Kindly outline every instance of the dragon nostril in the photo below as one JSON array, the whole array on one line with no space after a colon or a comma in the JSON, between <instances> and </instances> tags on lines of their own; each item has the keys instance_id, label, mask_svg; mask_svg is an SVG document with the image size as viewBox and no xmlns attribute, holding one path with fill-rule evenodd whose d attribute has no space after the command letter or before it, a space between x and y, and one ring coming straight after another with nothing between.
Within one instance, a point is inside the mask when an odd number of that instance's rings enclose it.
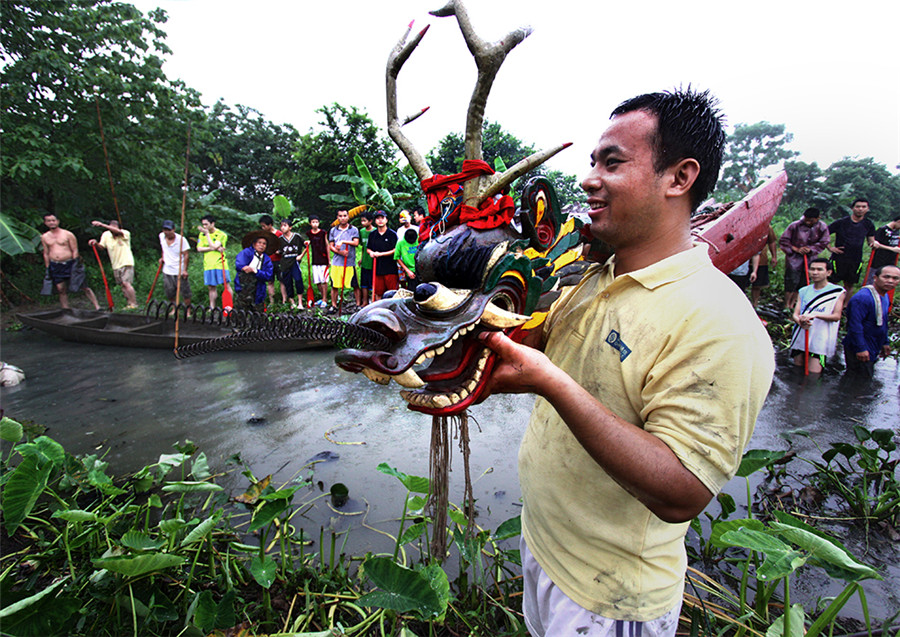
<instances>
[{"instance_id":1,"label":"dragon nostril","mask_svg":"<svg viewBox=\"0 0 900 637\"><path fill-rule=\"evenodd\" d=\"M415 288L414 299L417 303L421 303L427 300L437 293L438 287L431 283L422 283Z\"/></svg>"}]
</instances>

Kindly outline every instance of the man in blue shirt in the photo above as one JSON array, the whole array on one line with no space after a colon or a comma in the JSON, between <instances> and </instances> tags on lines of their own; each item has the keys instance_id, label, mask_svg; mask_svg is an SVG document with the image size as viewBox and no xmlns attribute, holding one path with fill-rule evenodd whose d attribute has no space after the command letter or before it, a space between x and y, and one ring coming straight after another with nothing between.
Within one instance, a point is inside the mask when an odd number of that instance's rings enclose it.
<instances>
[{"instance_id":1,"label":"man in blue shirt","mask_svg":"<svg viewBox=\"0 0 900 637\"><path fill-rule=\"evenodd\" d=\"M886 358L890 353L890 347L888 343L888 322L889 306L888 291L895 289L900 281L900 267L887 265L877 269L872 286L865 286L852 297L847 306L847 332L843 340L847 371L869 377L873 375L875 362L879 355Z\"/></svg>"}]
</instances>

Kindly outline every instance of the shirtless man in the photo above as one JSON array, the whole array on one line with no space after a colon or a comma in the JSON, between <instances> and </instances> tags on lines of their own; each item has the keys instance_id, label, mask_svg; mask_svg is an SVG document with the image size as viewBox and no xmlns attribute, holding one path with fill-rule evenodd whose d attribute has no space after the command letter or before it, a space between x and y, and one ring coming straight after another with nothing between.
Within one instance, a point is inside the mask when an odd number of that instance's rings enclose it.
<instances>
[{"instance_id":1,"label":"shirtless man","mask_svg":"<svg viewBox=\"0 0 900 637\"><path fill-rule=\"evenodd\" d=\"M44 261L48 276L52 281L59 295L61 307L65 309L70 308L68 297L72 275L79 258L77 243L75 236L70 232L59 227L59 220L53 213L48 213L43 216L44 225L49 229L41 237ZM72 286L71 292L76 292L83 288L85 294L96 310L101 309L93 290L79 282Z\"/></svg>"}]
</instances>

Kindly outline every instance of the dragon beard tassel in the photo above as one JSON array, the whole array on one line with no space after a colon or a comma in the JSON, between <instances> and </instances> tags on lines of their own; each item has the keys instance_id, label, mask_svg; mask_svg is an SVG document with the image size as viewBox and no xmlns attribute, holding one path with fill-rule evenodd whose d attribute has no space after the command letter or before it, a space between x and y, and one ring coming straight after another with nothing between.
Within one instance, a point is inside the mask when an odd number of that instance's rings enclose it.
<instances>
[{"instance_id":1,"label":"dragon beard tassel","mask_svg":"<svg viewBox=\"0 0 900 637\"><path fill-rule=\"evenodd\" d=\"M431 490L429 502L433 521L433 534L430 546L431 556L442 563L447 553L447 523L449 500L449 475L451 468L451 434L459 439L459 447L464 461L465 489L463 507L467 514L466 536L471 536L474 530L474 503L469 463L470 450L467 411L454 416L433 415L429 467Z\"/></svg>"}]
</instances>

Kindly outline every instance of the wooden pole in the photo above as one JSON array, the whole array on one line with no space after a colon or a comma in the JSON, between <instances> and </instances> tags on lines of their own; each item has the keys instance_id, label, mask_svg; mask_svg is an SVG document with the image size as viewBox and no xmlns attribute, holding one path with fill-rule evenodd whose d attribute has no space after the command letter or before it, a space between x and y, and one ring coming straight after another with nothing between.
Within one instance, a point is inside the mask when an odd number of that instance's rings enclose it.
<instances>
[{"instance_id":1,"label":"wooden pole","mask_svg":"<svg viewBox=\"0 0 900 637\"><path fill-rule=\"evenodd\" d=\"M179 314L177 308L180 302L181 294L181 286L183 270L183 254L181 250L182 244L184 240L184 232L186 201L186 196L188 189L188 179L190 148L191 132L191 125L189 121L187 134L184 180L180 224L180 239L178 243L179 268L176 287L175 312L175 336L174 347L176 352L178 347L179 333Z\"/></svg>"},{"instance_id":2,"label":"wooden pole","mask_svg":"<svg viewBox=\"0 0 900 637\"><path fill-rule=\"evenodd\" d=\"M95 103L97 112L102 145L105 161L107 171L115 210L120 229L123 226L117 202L113 179L112 178L104 132L98 96L95 93Z\"/></svg>"}]
</instances>

